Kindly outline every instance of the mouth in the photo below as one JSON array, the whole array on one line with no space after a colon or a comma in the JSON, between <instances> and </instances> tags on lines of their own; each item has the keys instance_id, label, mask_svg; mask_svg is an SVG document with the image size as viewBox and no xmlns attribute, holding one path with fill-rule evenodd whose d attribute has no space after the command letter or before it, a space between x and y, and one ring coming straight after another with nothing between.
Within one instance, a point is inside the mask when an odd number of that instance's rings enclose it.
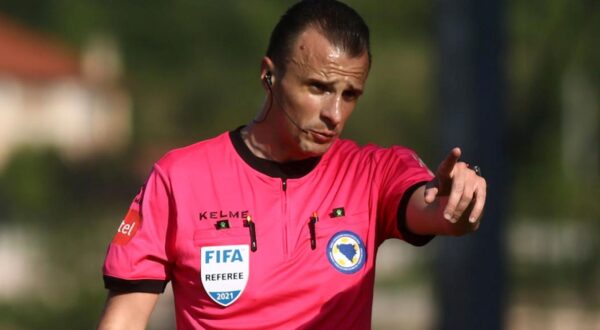
<instances>
[{"instance_id":1,"label":"mouth","mask_svg":"<svg viewBox=\"0 0 600 330\"><path fill-rule=\"evenodd\" d=\"M327 131L323 131L309 130L309 131L313 137L314 141L318 143L328 143L332 141L336 136L337 135L335 132Z\"/></svg>"}]
</instances>

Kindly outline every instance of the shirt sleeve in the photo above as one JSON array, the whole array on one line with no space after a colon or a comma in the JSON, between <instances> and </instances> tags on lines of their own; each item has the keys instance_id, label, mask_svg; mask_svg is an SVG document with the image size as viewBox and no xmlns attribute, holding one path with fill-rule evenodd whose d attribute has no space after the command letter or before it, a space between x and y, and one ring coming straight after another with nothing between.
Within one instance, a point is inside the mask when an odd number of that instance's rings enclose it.
<instances>
[{"instance_id":1,"label":"shirt sleeve","mask_svg":"<svg viewBox=\"0 0 600 330\"><path fill-rule=\"evenodd\" d=\"M406 225L406 210L410 197L415 190L433 178L433 174L421 160L414 151L401 147L394 147L385 150L378 161L378 167L382 174L378 202L378 219L383 222L381 237L384 239L391 238L398 238L416 246L421 246L427 244L435 236L415 234L409 231Z\"/></svg>"},{"instance_id":2,"label":"shirt sleeve","mask_svg":"<svg viewBox=\"0 0 600 330\"><path fill-rule=\"evenodd\" d=\"M138 194L134 199L127 213L121 222L113 239L108 248L103 268L104 282L107 289L120 292L139 292L162 293L169 280L168 234L167 228L174 218L174 208L172 204L169 184L158 165L155 165L148 179Z\"/></svg>"}]
</instances>

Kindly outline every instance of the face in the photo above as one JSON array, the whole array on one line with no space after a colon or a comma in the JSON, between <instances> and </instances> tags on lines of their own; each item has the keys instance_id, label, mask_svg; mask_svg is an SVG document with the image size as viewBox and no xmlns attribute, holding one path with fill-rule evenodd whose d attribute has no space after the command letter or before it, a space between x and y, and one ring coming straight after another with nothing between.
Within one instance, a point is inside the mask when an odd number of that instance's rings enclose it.
<instances>
[{"instance_id":1,"label":"face","mask_svg":"<svg viewBox=\"0 0 600 330\"><path fill-rule=\"evenodd\" d=\"M323 155L342 132L345 123L354 109L359 98L362 94L369 70L368 56L366 52L358 57L350 57L340 49L332 45L317 30L310 28L301 34L295 44L283 75L277 73L276 68L266 68L275 74L275 80L271 89L273 100L271 112L275 123L273 128L277 133L278 137L290 153L288 159L294 160Z\"/></svg>"}]
</instances>

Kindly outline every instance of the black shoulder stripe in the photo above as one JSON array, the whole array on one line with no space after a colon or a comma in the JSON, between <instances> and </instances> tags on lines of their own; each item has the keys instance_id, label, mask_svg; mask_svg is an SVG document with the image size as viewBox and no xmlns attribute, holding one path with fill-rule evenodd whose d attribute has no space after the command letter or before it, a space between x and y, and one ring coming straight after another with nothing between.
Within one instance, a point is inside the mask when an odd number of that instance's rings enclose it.
<instances>
[{"instance_id":1,"label":"black shoulder stripe","mask_svg":"<svg viewBox=\"0 0 600 330\"><path fill-rule=\"evenodd\" d=\"M103 276L105 288L117 292L135 292L158 293L163 293L168 282L168 280L157 280L149 279L135 280L131 280L121 279L105 275Z\"/></svg>"},{"instance_id":2,"label":"black shoulder stripe","mask_svg":"<svg viewBox=\"0 0 600 330\"><path fill-rule=\"evenodd\" d=\"M422 246L426 244L432 240L436 236L432 235L421 235L415 234L409 231L407 227L406 220L406 214L407 208L410 198L414 192L416 190L427 182L423 181L415 184L408 188L404 193L399 205L397 213L397 223L398 229L402 235L403 239L407 242L415 246Z\"/></svg>"}]
</instances>

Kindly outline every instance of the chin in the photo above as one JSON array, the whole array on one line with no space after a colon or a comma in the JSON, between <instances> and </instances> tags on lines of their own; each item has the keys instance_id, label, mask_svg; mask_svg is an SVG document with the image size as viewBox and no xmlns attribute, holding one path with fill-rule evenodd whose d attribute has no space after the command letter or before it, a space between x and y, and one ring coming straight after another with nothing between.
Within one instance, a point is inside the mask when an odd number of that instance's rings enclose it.
<instances>
[{"instance_id":1,"label":"chin","mask_svg":"<svg viewBox=\"0 0 600 330\"><path fill-rule=\"evenodd\" d=\"M313 142L308 142L304 145L300 147L303 153L305 158L313 157L317 157L321 156L327 152L333 143L322 144L318 144Z\"/></svg>"}]
</instances>

